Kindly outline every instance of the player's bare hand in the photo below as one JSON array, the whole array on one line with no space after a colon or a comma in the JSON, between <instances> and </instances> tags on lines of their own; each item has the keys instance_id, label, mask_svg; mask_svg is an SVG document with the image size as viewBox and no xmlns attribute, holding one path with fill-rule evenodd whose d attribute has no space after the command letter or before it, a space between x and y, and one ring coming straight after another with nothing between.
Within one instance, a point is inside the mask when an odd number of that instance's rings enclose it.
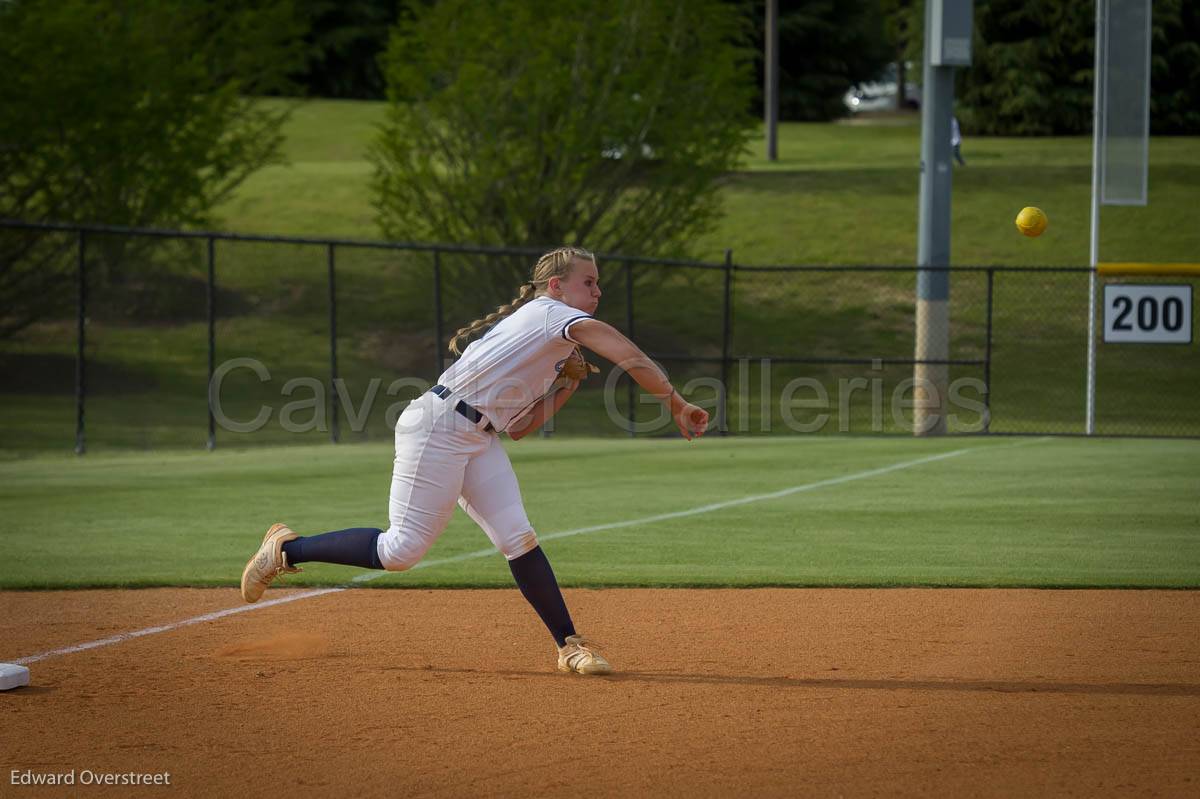
<instances>
[{"instance_id":1,"label":"player's bare hand","mask_svg":"<svg viewBox=\"0 0 1200 799\"><path fill-rule=\"evenodd\" d=\"M696 437L702 436L707 429L709 422L709 413L703 409L690 403L684 403L674 412L674 420L681 434L689 441Z\"/></svg>"}]
</instances>

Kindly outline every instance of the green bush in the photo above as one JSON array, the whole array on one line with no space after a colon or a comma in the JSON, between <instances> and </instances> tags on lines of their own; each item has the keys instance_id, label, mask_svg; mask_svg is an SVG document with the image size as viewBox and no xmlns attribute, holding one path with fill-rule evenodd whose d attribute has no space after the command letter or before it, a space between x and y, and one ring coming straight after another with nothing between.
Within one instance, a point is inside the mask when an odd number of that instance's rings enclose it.
<instances>
[{"instance_id":1,"label":"green bush","mask_svg":"<svg viewBox=\"0 0 1200 799\"><path fill-rule=\"evenodd\" d=\"M0 143L0 217L29 220L173 227L203 224L210 209L228 197L254 171L278 158L285 110L252 102L244 93L278 88L300 54L298 29L288 0L276 0L247 7L233 0L194 3L183 0L20 0L0 5ZM64 263L61 242L7 230L0 241L0 338L55 310L55 298L63 295ZM111 237L89 249L100 279L118 279L122 265L135 259L128 238Z\"/></svg>"},{"instance_id":2,"label":"green bush","mask_svg":"<svg viewBox=\"0 0 1200 799\"><path fill-rule=\"evenodd\" d=\"M386 122L372 152L376 206L384 234L395 239L537 246L579 243L598 250L681 255L717 215L717 179L737 164L755 122L746 112L752 90L745 18L737 8L719 0L589 0L561 5L522 0L480 3L469 0L444 0L435 4L414 1L405 6L384 60L390 105Z\"/></svg>"}]
</instances>

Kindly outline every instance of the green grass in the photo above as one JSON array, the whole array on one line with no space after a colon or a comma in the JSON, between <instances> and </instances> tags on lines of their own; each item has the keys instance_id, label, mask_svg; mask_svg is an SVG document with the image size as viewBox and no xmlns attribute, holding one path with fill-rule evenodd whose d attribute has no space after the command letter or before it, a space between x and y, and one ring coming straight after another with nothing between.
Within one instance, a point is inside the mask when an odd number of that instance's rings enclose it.
<instances>
[{"instance_id":1,"label":"green grass","mask_svg":"<svg viewBox=\"0 0 1200 799\"><path fill-rule=\"evenodd\" d=\"M739 586L767 585L1200 587L1200 510L1200 443L1179 441L816 438L789 438L683 441L529 441L509 446L531 517L564 585ZM0 462L0 512L4 521L5 558L0 559L0 588L236 584L242 566L268 524L284 519L305 535L349 526L384 525L392 450L383 445L322 446L190 454L111 454L80 459L50 455ZM512 579L499 555L442 562L489 547L484 534L458 511L449 528L427 556L428 567L384 576L371 586L509 586ZM558 538L553 533L652 516L855 476L777 498L677 518ZM314 564L289 584L340 585L361 570ZM863 477L864 473L964 448L967 453Z\"/></svg>"},{"instance_id":2,"label":"green grass","mask_svg":"<svg viewBox=\"0 0 1200 799\"><path fill-rule=\"evenodd\" d=\"M915 262L920 128L917 114L884 125L788 123L779 126L779 160L767 162L761 136L752 141L741 170L729 176L721 190L727 217L695 244L697 256L718 262L729 247L740 263L908 264ZM952 258L958 264L1086 265L1088 256L1091 161L1091 137L1013 138L968 136L962 149L969 165L955 171ZM364 155L384 114L384 103L310 100L299 104L286 130L288 165L269 168L251 177L235 198L218 211L226 229L248 232L379 238L369 190L371 168ZM1150 202L1146 208L1105 207L1102 211L1102 260L1196 261L1200 256L1200 231L1192 222L1192 209L1200 197L1200 138L1153 138L1150 150ZM1035 241L1018 235L1012 221L1024 205L1038 205L1048 212L1052 227Z\"/></svg>"},{"instance_id":3,"label":"green grass","mask_svg":"<svg viewBox=\"0 0 1200 799\"><path fill-rule=\"evenodd\" d=\"M748 263L793 263L906 264L915 262L919 176L920 129L915 114L905 126L787 124L780 126L779 161L768 163L757 140L745 170L731 177L724 191L728 217L703 240L714 258L721 247L731 247L738 261ZM1091 158L1091 137L1031 138L967 137L962 148L968 165L954 170L951 262L962 265L1088 265ZM1188 207L1200 198L1200 141L1194 138L1155 138L1150 149L1149 206L1142 208L1106 207L1101 210L1101 260L1195 261L1200 255L1200 231L1187 221ZM1027 204L1044 208L1052 223L1047 233L1035 241L1018 235L1012 223L1018 211Z\"/></svg>"},{"instance_id":4,"label":"green grass","mask_svg":"<svg viewBox=\"0 0 1200 799\"><path fill-rule=\"evenodd\" d=\"M721 190L728 216L695 244L698 255L718 261L729 246L740 263L910 264L915 260L918 126L912 116L888 119L890 124L782 124L779 161L768 163L756 138L740 170L727 176ZM93 287L89 334L89 438L95 448L194 448L204 442L206 361L201 284L205 268L201 248L191 248L174 267L195 287L166 321L136 322L124 316L135 304L128 289ZM963 148L969 165L955 171L953 258L959 264L1077 265L1086 262L1091 149L1088 137L1032 139L968 138ZM380 102L299 102L286 129L288 163L256 173L218 213L219 227L233 231L378 239L370 195L367 150L385 110ZM913 274L784 275L744 272L735 280L733 354L904 358L912 354ZM234 404L250 418L262 400L282 405L281 387L294 376L325 378L328 368L325 252L319 247L221 242L217 247L218 323L218 358L253 356L268 364L274 380L264 387L243 379ZM1084 320L1081 279L1007 275L997 279L993 378L996 431L1082 431ZM339 368L361 398L370 379L435 374L429 257L346 249L338 254ZM0 395L0 452L70 448L74 440L74 324L43 323L0 345L0 366L10 377ZM1106 260L1196 261L1200 252L1200 228L1191 220L1200 194L1200 138L1153 139L1148 208L1104 208L1102 254ZM1124 347L1100 351L1101 431L1200 434L1193 398L1200 389L1200 371L1192 368L1194 348ZM637 293L637 339L651 351L721 355L721 273L679 272ZM985 349L982 276L954 277L954 358L981 358ZM1050 214L1051 230L1035 241L1017 235L1011 220L1025 204L1038 204ZM581 396L561 422L564 432L596 432L600 399ZM319 440L323 431L291 437L274 423L252 437L220 433L224 444ZM617 273L601 265L609 289L600 315L624 324L623 287ZM778 368L776 389L793 376L814 376L833 385L847 370ZM386 440L389 434L380 402L365 438ZM481 307L447 311L447 329L470 320ZM759 428L758 396L752 384L747 429ZM849 413L861 421L870 410L856 405ZM901 371L888 370L890 385L904 377Z\"/></svg>"},{"instance_id":5,"label":"green grass","mask_svg":"<svg viewBox=\"0 0 1200 799\"><path fill-rule=\"evenodd\" d=\"M218 210L222 228L242 232L336 237L379 238L369 194L370 165L366 162L366 151L384 117L385 104L376 102L323 100L294 102L262 101L274 105L287 105L293 111L285 130L286 142L282 153L288 163L267 168L250 177L235 197Z\"/></svg>"}]
</instances>

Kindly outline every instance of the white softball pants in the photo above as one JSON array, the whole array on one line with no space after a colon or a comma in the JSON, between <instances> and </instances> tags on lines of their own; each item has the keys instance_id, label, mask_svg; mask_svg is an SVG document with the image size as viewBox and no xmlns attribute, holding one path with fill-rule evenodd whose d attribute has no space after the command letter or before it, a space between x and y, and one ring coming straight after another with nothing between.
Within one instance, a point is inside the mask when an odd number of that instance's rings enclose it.
<instances>
[{"instance_id":1,"label":"white softball pants","mask_svg":"<svg viewBox=\"0 0 1200 799\"><path fill-rule=\"evenodd\" d=\"M409 569L419 562L447 526L457 502L482 529L509 561L527 553L539 544L524 509L515 473L496 432L486 432L454 410L456 400L427 393L414 400L396 421L395 456L389 503L389 528L377 538L378 557L385 568L394 572Z\"/></svg>"}]
</instances>

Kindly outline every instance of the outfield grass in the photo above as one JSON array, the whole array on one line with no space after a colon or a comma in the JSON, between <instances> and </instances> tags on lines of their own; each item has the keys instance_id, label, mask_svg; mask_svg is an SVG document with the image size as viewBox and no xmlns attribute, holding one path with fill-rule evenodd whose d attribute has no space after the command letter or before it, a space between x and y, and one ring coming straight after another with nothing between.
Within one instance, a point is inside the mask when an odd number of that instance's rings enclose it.
<instances>
[{"instance_id":1,"label":"outfield grass","mask_svg":"<svg viewBox=\"0 0 1200 799\"><path fill-rule=\"evenodd\" d=\"M564 585L737 586L763 585L1200 587L1200 542L1196 498L1200 493L1200 446L1197 442L1013 439L790 438L683 441L531 441L508 445L532 519ZM0 512L4 520L5 557L0 560L0 588L236 584L242 566L268 524L284 519L304 535L350 526L384 526L392 453L387 445L323 446L202 454L120 454L89 457L45 456L0 462ZM487 539L458 511L446 533L428 555L425 567L375 580L371 586L509 586L511 579L500 555L447 560L488 549ZM555 533L632 521L800 487L808 488L783 496L682 516L557 538ZM313 564L289 584L337 585L364 571ZM920 463L915 461L961 450L966 452Z\"/></svg>"}]
</instances>

